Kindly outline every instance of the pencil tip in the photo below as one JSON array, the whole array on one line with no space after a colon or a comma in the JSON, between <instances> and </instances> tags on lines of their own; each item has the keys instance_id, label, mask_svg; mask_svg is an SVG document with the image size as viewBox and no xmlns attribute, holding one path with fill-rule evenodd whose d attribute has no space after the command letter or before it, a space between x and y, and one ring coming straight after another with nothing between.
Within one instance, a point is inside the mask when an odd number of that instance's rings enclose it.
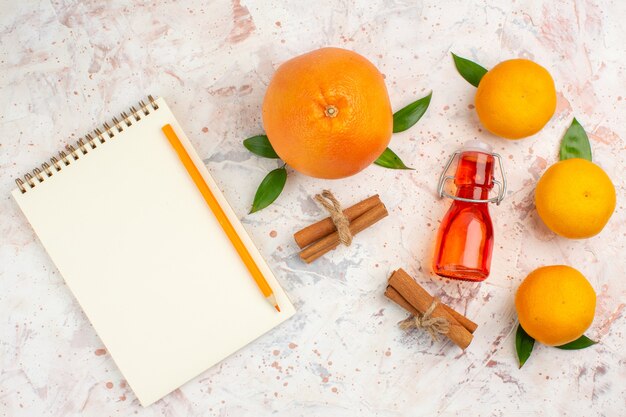
<instances>
[{"instance_id":1,"label":"pencil tip","mask_svg":"<svg viewBox=\"0 0 626 417\"><path fill-rule=\"evenodd\" d=\"M277 303L275 295L272 293L266 297L266 299L269 303L271 305L279 312L281 312L281 310Z\"/></svg>"}]
</instances>

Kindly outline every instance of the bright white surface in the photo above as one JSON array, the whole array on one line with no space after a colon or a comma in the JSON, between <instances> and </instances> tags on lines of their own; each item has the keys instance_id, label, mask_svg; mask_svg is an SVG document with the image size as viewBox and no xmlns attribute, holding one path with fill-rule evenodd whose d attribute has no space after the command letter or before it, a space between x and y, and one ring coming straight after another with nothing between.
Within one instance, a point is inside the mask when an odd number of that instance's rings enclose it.
<instances>
[{"instance_id":1,"label":"bright white surface","mask_svg":"<svg viewBox=\"0 0 626 417\"><path fill-rule=\"evenodd\" d=\"M0 21L0 214L0 416L115 416L394 416L472 415L624 416L626 361L624 344L626 285L624 193L626 174L624 167L626 3L619 1L404 1L400 0L283 2L265 1L134 3L118 0L101 3L4 1ZM147 93L164 97L298 309L294 318L153 406L142 410L71 295L9 193L17 177ZM434 90L431 106L417 126L392 138L391 147L416 171L392 171L373 166L353 178L335 181L312 180L291 172L284 194L270 209L247 216L257 184L278 162L251 156L240 140L262 131L260 103L274 68L290 57L328 44L353 49L368 57L385 75L394 110ZM509 180L509 194L499 207L492 207L496 238L492 275L482 285L442 281L432 275L430 266L436 229L450 202L435 197L437 178L450 153L472 138L484 140L503 156ZM617 210L606 229L595 238L575 242L557 237L545 228L534 210L533 191L538 177L558 156L558 142L574 115L590 133L594 158L613 178L618 192ZM587 276L598 293L597 315L587 334L602 344L584 351L567 352L539 346L522 370L518 370L514 350L514 292L525 275L538 266L559 263L575 266ZM557 83L558 103L556 115L538 135L511 143L482 131L471 103L475 89L455 73L450 50L489 67L510 57L530 57L548 68ZM402 266L432 292L480 324L474 342L464 355L451 343L431 343L426 334L403 334L396 325L405 315L382 296L389 271ZM328 187L347 205L379 192L391 215L357 237L351 249L341 248L308 266L299 261L291 233L323 215L310 196Z\"/></svg>"}]
</instances>

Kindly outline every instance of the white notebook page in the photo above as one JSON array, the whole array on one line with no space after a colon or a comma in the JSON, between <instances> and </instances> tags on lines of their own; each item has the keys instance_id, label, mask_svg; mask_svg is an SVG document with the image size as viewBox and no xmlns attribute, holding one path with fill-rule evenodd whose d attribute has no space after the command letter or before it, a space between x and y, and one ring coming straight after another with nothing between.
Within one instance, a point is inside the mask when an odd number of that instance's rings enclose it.
<instances>
[{"instance_id":1,"label":"white notebook page","mask_svg":"<svg viewBox=\"0 0 626 417\"><path fill-rule=\"evenodd\" d=\"M149 405L293 315L293 307L206 169L163 99L157 99L158 111L147 105L150 113L134 124L107 141L85 155L65 166L60 171L24 193L16 188L13 195L142 405ZM266 301L161 130L166 123L171 124L272 287L282 311L278 312Z\"/></svg>"}]
</instances>

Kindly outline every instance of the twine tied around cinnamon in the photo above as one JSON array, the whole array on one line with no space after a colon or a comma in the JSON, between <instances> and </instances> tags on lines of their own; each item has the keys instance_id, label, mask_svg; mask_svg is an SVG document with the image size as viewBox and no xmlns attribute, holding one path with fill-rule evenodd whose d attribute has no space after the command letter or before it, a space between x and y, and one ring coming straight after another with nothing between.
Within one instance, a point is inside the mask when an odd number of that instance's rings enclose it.
<instances>
[{"instance_id":1,"label":"twine tied around cinnamon","mask_svg":"<svg viewBox=\"0 0 626 417\"><path fill-rule=\"evenodd\" d=\"M320 203L328 212L332 221L336 228L338 233L339 241L346 246L351 246L353 236L350 230L350 221L343 212L341 205L330 190L323 190L322 193L315 196L316 201Z\"/></svg>"},{"instance_id":2,"label":"twine tied around cinnamon","mask_svg":"<svg viewBox=\"0 0 626 417\"><path fill-rule=\"evenodd\" d=\"M432 317L432 314L439 303L437 299L433 297L433 301L428 309L421 315L416 315L408 318L400 322L399 325L403 330L408 330L414 328L426 330L434 341L439 341L439 336L440 334L444 335L448 333L450 324L449 321L442 317Z\"/></svg>"}]
</instances>

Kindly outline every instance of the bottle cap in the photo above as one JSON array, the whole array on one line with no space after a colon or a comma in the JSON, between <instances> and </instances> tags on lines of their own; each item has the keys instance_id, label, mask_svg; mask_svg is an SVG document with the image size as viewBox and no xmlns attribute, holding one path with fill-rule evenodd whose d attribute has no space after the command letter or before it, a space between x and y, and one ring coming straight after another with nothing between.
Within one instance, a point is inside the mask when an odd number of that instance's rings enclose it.
<instances>
[{"instance_id":1,"label":"bottle cap","mask_svg":"<svg viewBox=\"0 0 626 417\"><path fill-rule=\"evenodd\" d=\"M460 150L461 152L472 151L484 152L489 154L493 153L493 149L490 145L479 140L469 140L464 144Z\"/></svg>"}]
</instances>

